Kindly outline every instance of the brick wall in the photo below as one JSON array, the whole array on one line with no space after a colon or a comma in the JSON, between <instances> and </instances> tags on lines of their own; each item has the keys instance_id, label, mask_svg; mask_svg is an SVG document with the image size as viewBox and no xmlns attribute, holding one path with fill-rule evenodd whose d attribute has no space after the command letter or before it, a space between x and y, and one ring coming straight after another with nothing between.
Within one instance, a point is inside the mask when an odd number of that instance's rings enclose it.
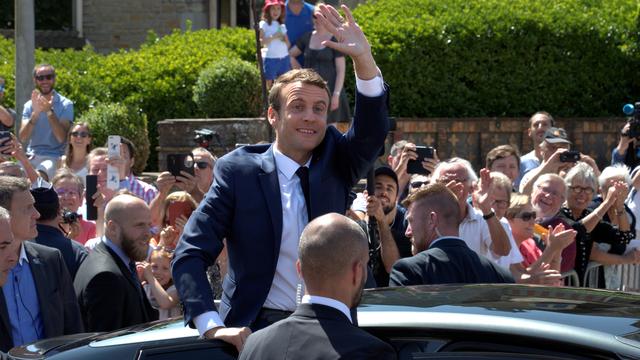
<instances>
[{"instance_id":1,"label":"brick wall","mask_svg":"<svg viewBox=\"0 0 640 360\"><path fill-rule=\"evenodd\" d=\"M192 30L208 28L208 0L83 0L84 36L99 52L108 52L117 50L121 48L137 48L145 41L148 30L153 30L159 35L169 34L174 28L185 29L186 20L192 20Z\"/></svg>"}]
</instances>

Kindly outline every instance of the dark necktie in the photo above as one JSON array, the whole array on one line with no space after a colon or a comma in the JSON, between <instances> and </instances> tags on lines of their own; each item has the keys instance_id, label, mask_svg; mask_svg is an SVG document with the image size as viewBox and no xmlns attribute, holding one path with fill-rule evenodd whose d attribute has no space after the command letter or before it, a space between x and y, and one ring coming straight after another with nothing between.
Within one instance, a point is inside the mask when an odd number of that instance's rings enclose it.
<instances>
[{"instance_id":1,"label":"dark necktie","mask_svg":"<svg viewBox=\"0 0 640 360\"><path fill-rule=\"evenodd\" d=\"M129 270L131 271L131 275L135 283L136 289L137 289L141 296L145 294L142 293L142 288L140 280L137 274L136 267L136 265L134 261L130 261L129 264Z\"/></svg>"},{"instance_id":2,"label":"dark necktie","mask_svg":"<svg viewBox=\"0 0 640 360\"><path fill-rule=\"evenodd\" d=\"M309 170L306 166L302 166L297 169L296 174L299 177L302 190L304 195L307 210L308 218L309 223L311 220L310 198L309 181Z\"/></svg>"}]
</instances>

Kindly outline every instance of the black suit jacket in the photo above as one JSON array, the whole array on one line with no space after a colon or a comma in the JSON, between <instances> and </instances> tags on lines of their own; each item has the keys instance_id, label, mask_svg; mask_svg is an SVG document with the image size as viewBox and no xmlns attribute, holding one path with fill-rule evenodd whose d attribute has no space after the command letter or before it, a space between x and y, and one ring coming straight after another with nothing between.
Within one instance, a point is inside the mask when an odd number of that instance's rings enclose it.
<instances>
[{"instance_id":1,"label":"black suit jacket","mask_svg":"<svg viewBox=\"0 0 640 360\"><path fill-rule=\"evenodd\" d=\"M31 242L23 242L36 288L44 329L45 338L78 333L83 331L83 326L71 279L61 254L58 250ZM0 287L0 351L8 351L13 345L9 316L3 292Z\"/></svg>"},{"instance_id":2,"label":"black suit jacket","mask_svg":"<svg viewBox=\"0 0 640 360\"><path fill-rule=\"evenodd\" d=\"M108 248L104 242L100 242L94 249L80 267L75 280L74 285L84 322L87 331L112 331L129 326L147 322L158 319L158 313L151 306L140 286L136 282L128 267L115 252Z\"/></svg>"},{"instance_id":3,"label":"black suit jacket","mask_svg":"<svg viewBox=\"0 0 640 360\"><path fill-rule=\"evenodd\" d=\"M267 297L272 284L280 251L282 232L282 204L277 170L272 145L252 145L242 147L220 158L215 165L215 179L205 198L189 218L177 247L172 265L173 279L184 307L185 322L189 323L200 314L215 310L212 294L204 269L213 264L222 249L225 237L228 254L228 271L223 283L223 292L219 307L219 313L227 326L249 326L256 318ZM328 127L323 141L313 152L309 172L311 218L332 212L345 214L349 191L371 166L383 145L389 127L387 115L386 92L380 96L372 98L357 94L354 121L349 131L344 135L333 127Z\"/></svg>"},{"instance_id":4,"label":"black suit jacket","mask_svg":"<svg viewBox=\"0 0 640 360\"><path fill-rule=\"evenodd\" d=\"M390 286L401 286L431 284L466 283L513 283L514 279L509 272L485 257L471 250L462 239L452 237L440 239L427 250L419 253L412 257L398 260L393 266L390 278Z\"/></svg>"},{"instance_id":5,"label":"black suit jacket","mask_svg":"<svg viewBox=\"0 0 640 360\"><path fill-rule=\"evenodd\" d=\"M308 360L317 359L396 359L397 355L390 345L352 324L346 316L338 310L328 306L316 304L301 304L291 316L268 327L250 335L240 355L240 359L258 359L262 360L277 359L304 359Z\"/></svg>"},{"instance_id":6,"label":"black suit jacket","mask_svg":"<svg viewBox=\"0 0 640 360\"><path fill-rule=\"evenodd\" d=\"M88 255L88 251L79 243L64 236L61 230L56 227L42 224L37 224L38 235L34 240L36 243L58 249L62 255L72 280L75 278L78 268Z\"/></svg>"}]
</instances>

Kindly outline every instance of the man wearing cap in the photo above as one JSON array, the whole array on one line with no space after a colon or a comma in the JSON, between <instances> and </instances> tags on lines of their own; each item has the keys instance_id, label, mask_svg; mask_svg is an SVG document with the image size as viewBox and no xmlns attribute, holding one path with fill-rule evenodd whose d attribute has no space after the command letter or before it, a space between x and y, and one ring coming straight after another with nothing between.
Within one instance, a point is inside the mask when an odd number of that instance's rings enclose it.
<instances>
[{"instance_id":1,"label":"man wearing cap","mask_svg":"<svg viewBox=\"0 0 640 360\"><path fill-rule=\"evenodd\" d=\"M69 273L59 250L29 241L37 236L36 219L40 216L35 207L28 180L6 176L0 176L0 206L9 210L11 231L17 244L14 248L18 257L18 263L10 270L7 282L0 289L0 351L7 351L11 348L39 340L58 336L78 333L83 331L82 321Z\"/></svg>"},{"instance_id":2,"label":"man wearing cap","mask_svg":"<svg viewBox=\"0 0 640 360\"><path fill-rule=\"evenodd\" d=\"M375 195L367 195L367 214L370 218L375 218L377 223L376 234L369 234L370 238L376 236L378 241L373 243L370 239L370 246L376 246L375 256L372 260L373 273L378 286L388 286L389 280L389 273L394 263L399 259L411 256L411 246L410 239L405 236L407 225L405 218L406 209L396 202L398 190L398 176L390 167L382 166L375 169Z\"/></svg>"},{"instance_id":3,"label":"man wearing cap","mask_svg":"<svg viewBox=\"0 0 640 360\"><path fill-rule=\"evenodd\" d=\"M32 189L31 193L35 201L34 205L40 216L36 221L37 235L34 241L39 244L58 249L62 255L72 280L75 279L76 273L82 262L86 259L88 252L81 244L66 237L60 229L59 225L63 222L59 199L58 195L54 189L50 187Z\"/></svg>"},{"instance_id":4,"label":"man wearing cap","mask_svg":"<svg viewBox=\"0 0 640 360\"><path fill-rule=\"evenodd\" d=\"M549 173L554 173L562 176L576 163L572 161L562 161L562 153L570 150L571 145L566 132L563 128L551 127L545 133L543 139L539 146L542 156L542 163L537 167L528 172L521 180L519 189L522 194L531 194L533 184L539 176ZM581 153L579 161L585 162L593 168L597 175L600 173L594 160L590 157Z\"/></svg>"}]
</instances>

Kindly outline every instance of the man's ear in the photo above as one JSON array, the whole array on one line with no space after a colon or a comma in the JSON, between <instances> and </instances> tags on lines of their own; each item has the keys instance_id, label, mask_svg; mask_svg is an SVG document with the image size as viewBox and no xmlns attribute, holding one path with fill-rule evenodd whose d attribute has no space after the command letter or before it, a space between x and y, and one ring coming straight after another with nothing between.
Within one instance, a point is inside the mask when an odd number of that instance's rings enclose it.
<instances>
[{"instance_id":1,"label":"man's ear","mask_svg":"<svg viewBox=\"0 0 640 360\"><path fill-rule=\"evenodd\" d=\"M278 111L274 109L274 108L270 106L268 109L267 116L267 118L271 126L274 126L275 123L278 119L278 115L279 117Z\"/></svg>"},{"instance_id":2,"label":"man's ear","mask_svg":"<svg viewBox=\"0 0 640 360\"><path fill-rule=\"evenodd\" d=\"M302 273L300 260L297 260L296 263L296 270L297 274L300 279L303 279L303 275Z\"/></svg>"}]
</instances>

